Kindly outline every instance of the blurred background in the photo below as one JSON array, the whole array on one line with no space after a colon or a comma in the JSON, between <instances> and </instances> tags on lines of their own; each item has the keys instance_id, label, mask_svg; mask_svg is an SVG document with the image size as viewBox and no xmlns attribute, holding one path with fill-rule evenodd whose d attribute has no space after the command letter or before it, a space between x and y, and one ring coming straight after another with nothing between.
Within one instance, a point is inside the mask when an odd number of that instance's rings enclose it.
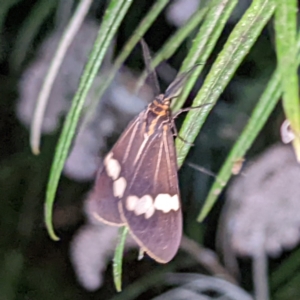
<instances>
[{"instance_id":1,"label":"blurred background","mask_svg":"<svg viewBox=\"0 0 300 300\"><path fill-rule=\"evenodd\" d=\"M215 178L190 166L195 165L216 174L243 128L275 68L276 62L272 24L265 28L209 116L179 173L184 220L184 237L181 248L173 261L166 265L159 265L148 257L138 262L138 250L129 238L124 255L123 268L123 292L119 294L115 291L112 274L112 258L116 243L117 229L92 223L84 203L87 193L92 187L96 170L101 166L103 157L113 145L128 122L153 99L153 88L146 82L137 95L135 89L139 75L145 69L140 45L136 46L101 99L97 98L98 91L120 50L155 1L134 0L121 25L86 101L84 112L88 118L82 118L60 181L53 213L53 224L61 241L55 242L50 239L44 225L44 205L46 186L55 149L63 121L78 85L79 79L98 31L107 2L99 0L94 1L63 62L50 94L42 128L41 154L37 156L32 154L29 143L29 132L39 91L64 29L74 11L78 1L2 0L0 4L0 192L1 196L0 223L0 299L8 300L17 299L43 300L62 299L157 299L252 299L251 294L259 288L259 277L268 282L271 299L300 299L300 253L298 245L300 221L297 213L300 208L298 179L300 174L290 147L281 145L280 126L284 120L281 105L277 106L245 158L242 169L220 196L216 205L203 223L195 221L211 185ZM154 22L144 37L153 53L158 51L166 39L183 26L201 5L201 0L175 0L170 2ZM185 105L190 106L207 73L233 28L252 1L239 1L225 27L217 44ZM157 71L162 91L172 82L189 49L199 27L196 27L188 36L172 57L158 66ZM176 122L179 128L185 118L183 113ZM290 194L283 193L282 189L288 190Z\"/></svg>"}]
</instances>

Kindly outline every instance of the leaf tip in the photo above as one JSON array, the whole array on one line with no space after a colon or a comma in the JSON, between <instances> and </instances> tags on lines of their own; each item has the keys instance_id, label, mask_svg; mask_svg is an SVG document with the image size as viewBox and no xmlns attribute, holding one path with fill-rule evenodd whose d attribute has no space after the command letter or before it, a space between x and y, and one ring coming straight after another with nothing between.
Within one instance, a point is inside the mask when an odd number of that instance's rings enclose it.
<instances>
[{"instance_id":1,"label":"leaf tip","mask_svg":"<svg viewBox=\"0 0 300 300\"><path fill-rule=\"evenodd\" d=\"M115 284L116 290L117 292L121 292L122 290L121 283L120 285L116 283Z\"/></svg>"},{"instance_id":2,"label":"leaf tip","mask_svg":"<svg viewBox=\"0 0 300 300\"><path fill-rule=\"evenodd\" d=\"M46 225L48 233L50 237L53 241L59 241L60 239L56 234L54 231L53 227L51 227L53 226L48 224Z\"/></svg>"},{"instance_id":3,"label":"leaf tip","mask_svg":"<svg viewBox=\"0 0 300 300\"><path fill-rule=\"evenodd\" d=\"M207 213L202 210L200 214L197 219L197 222L203 222L206 217Z\"/></svg>"},{"instance_id":4,"label":"leaf tip","mask_svg":"<svg viewBox=\"0 0 300 300\"><path fill-rule=\"evenodd\" d=\"M60 239L56 234L53 227L52 220L52 214L51 210L47 210L47 206L45 206L45 222L47 231L50 237L53 241L59 241Z\"/></svg>"}]
</instances>

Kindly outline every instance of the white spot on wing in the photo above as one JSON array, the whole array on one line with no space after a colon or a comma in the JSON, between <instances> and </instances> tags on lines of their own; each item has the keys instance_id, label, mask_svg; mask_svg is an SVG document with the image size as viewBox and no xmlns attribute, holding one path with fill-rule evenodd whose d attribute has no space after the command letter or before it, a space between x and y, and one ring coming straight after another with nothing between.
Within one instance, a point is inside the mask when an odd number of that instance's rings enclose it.
<instances>
[{"instance_id":1,"label":"white spot on wing","mask_svg":"<svg viewBox=\"0 0 300 300\"><path fill-rule=\"evenodd\" d=\"M180 205L179 198L177 194L175 194L175 195L171 197L172 208L175 212L176 211L179 209Z\"/></svg>"},{"instance_id":2,"label":"white spot on wing","mask_svg":"<svg viewBox=\"0 0 300 300\"><path fill-rule=\"evenodd\" d=\"M138 200L140 199L136 196L128 196L126 200L126 206L127 210L132 211L134 210Z\"/></svg>"},{"instance_id":3,"label":"white spot on wing","mask_svg":"<svg viewBox=\"0 0 300 300\"><path fill-rule=\"evenodd\" d=\"M135 215L140 215L145 214L145 218L148 219L154 214L155 210L152 197L149 195L144 195L143 197L139 198L136 196L128 196L126 200L126 206L127 210L132 211L134 211Z\"/></svg>"},{"instance_id":4,"label":"white spot on wing","mask_svg":"<svg viewBox=\"0 0 300 300\"><path fill-rule=\"evenodd\" d=\"M106 171L109 177L110 177L114 180L116 180L119 176L121 171L121 167L118 161L117 160L112 158L113 156L112 152L111 154L110 152L106 157L104 161L104 166L105 164Z\"/></svg>"},{"instance_id":5,"label":"white spot on wing","mask_svg":"<svg viewBox=\"0 0 300 300\"><path fill-rule=\"evenodd\" d=\"M153 203L152 204L148 209L145 214L145 218L148 219L154 214L155 210Z\"/></svg>"},{"instance_id":6,"label":"white spot on wing","mask_svg":"<svg viewBox=\"0 0 300 300\"><path fill-rule=\"evenodd\" d=\"M167 213L172 210L177 211L179 208L179 199L178 195L175 195L171 197L169 194L160 194L155 198L154 205L155 209L163 211L165 213Z\"/></svg>"},{"instance_id":7,"label":"white spot on wing","mask_svg":"<svg viewBox=\"0 0 300 300\"><path fill-rule=\"evenodd\" d=\"M122 177L120 178L115 181L114 180L113 187L113 193L115 197L117 197L121 198L123 195L127 185L127 183L124 177Z\"/></svg>"},{"instance_id":8,"label":"white spot on wing","mask_svg":"<svg viewBox=\"0 0 300 300\"><path fill-rule=\"evenodd\" d=\"M110 153L108 153L104 160L104 165L107 166L108 165L108 161L111 159L113 155L111 151Z\"/></svg>"},{"instance_id":9,"label":"white spot on wing","mask_svg":"<svg viewBox=\"0 0 300 300\"><path fill-rule=\"evenodd\" d=\"M136 215L140 215L146 213L148 210L152 208L153 204L153 200L151 196L149 195L145 195L139 199L135 207L134 211Z\"/></svg>"}]
</instances>

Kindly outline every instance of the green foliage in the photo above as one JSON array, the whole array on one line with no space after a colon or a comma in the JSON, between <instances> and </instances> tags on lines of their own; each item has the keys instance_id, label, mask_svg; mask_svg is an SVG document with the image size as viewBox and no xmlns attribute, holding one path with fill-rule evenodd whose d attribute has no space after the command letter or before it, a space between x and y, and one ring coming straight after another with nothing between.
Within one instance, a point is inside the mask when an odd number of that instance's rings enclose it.
<instances>
[{"instance_id":1,"label":"green foliage","mask_svg":"<svg viewBox=\"0 0 300 300\"><path fill-rule=\"evenodd\" d=\"M119 239L118 244L116 247L115 253L113 261L113 273L114 281L116 288L116 289L119 293L122 289L122 264L124 248L126 239L128 232L128 228L126 227L121 227L119 230Z\"/></svg>"}]
</instances>

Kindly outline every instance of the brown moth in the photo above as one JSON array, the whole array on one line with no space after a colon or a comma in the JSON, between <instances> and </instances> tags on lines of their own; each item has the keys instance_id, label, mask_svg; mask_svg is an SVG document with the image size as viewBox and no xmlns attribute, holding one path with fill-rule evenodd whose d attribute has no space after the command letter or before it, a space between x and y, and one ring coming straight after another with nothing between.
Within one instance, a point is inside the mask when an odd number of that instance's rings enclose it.
<instances>
[{"instance_id":1,"label":"brown moth","mask_svg":"<svg viewBox=\"0 0 300 300\"><path fill-rule=\"evenodd\" d=\"M96 219L106 224L118 226L128 226L131 234L143 251L158 262L167 263L174 257L178 250L182 234L182 217L180 197L178 183L176 154L173 136L176 132L174 121L170 108L171 100L178 95L187 74L177 78L168 88L165 93L157 95L151 104L130 123L112 149L105 157L103 169L98 172L94 187L89 197L88 204ZM148 49L142 41L144 56L148 55Z\"/></svg>"}]
</instances>

